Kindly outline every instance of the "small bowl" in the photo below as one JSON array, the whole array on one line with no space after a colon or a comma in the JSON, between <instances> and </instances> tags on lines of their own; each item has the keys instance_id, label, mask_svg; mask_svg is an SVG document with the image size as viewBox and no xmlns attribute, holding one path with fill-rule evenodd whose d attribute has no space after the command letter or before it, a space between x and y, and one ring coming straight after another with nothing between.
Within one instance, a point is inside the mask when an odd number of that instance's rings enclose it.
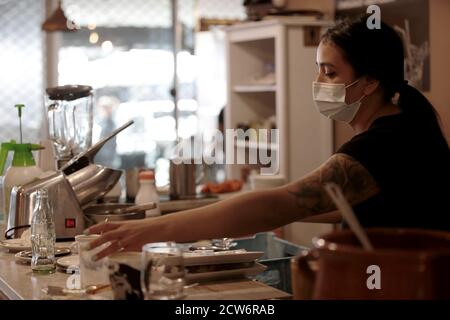
<instances>
[{"instance_id":1,"label":"small bowl","mask_svg":"<svg viewBox=\"0 0 450 320\"><path fill-rule=\"evenodd\" d=\"M145 219L145 210L138 210L134 212L118 214L113 212L114 210L121 209L129 207L134 206L134 204L117 204L114 203L110 204L98 204L89 206L83 209L83 212L89 225L104 222L107 218L107 221L119 221L128 220Z\"/></svg>"}]
</instances>

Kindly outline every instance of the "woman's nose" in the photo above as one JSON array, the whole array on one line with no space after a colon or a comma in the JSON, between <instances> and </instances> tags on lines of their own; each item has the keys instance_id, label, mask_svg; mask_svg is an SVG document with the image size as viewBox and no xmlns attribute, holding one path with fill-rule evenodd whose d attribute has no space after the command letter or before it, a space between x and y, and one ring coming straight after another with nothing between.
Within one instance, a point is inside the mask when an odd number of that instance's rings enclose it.
<instances>
[{"instance_id":1,"label":"woman's nose","mask_svg":"<svg viewBox=\"0 0 450 320\"><path fill-rule=\"evenodd\" d=\"M315 81L318 82L324 82L323 75L322 77L321 73L318 73L315 78Z\"/></svg>"}]
</instances>

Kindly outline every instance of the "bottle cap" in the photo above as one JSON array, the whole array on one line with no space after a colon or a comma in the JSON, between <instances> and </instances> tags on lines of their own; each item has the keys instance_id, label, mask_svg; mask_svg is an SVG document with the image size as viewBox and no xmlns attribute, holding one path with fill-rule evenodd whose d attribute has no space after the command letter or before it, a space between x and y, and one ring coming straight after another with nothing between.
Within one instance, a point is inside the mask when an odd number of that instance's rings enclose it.
<instances>
[{"instance_id":1,"label":"bottle cap","mask_svg":"<svg viewBox=\"0 0 450 320\"><path fill-rule=\"evenodd\" d=\"M141 171L139 174L139 180L153 180L155 179L154 172L149 170L147 171Z\"/></svg>"}]
</instances>

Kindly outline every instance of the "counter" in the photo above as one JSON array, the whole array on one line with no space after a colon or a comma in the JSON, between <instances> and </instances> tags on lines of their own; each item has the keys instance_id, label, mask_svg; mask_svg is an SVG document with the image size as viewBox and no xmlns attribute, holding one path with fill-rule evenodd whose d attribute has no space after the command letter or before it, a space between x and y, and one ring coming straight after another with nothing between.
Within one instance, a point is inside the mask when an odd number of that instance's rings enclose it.
<instances>
[{"instance_id":1,"label":"counter","mask_svg":"<svg viewBox=\"0 0 450 320\"><path fill-rule=\"evenodd\" d=\"M50 299L42 290L50 286L65 287L67 280L70 275L58 271L49 275L41 275L33 273L29 265L19 264L15 261L14 253L10 253L0 248L0 299L23 300L29 300ZM288 299L292 296L287 293L271 287L259 282L246 279L235 279L231 280L205 283L187 289L187 300L253 300L276 299ZM90 297L91 299L98 300L112 299L112 291L104 291ZM68 246L71 244L58 242L58 246ZM0 231L3 233L4 226L0 225Z\"/></svg>"}]
</instances>

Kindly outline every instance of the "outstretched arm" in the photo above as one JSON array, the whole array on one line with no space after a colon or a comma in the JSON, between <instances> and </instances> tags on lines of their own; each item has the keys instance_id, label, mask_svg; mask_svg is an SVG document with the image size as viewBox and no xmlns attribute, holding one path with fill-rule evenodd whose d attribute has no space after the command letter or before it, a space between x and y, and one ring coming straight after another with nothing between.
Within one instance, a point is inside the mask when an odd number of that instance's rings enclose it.
<instances>
[{"instance_id":1,"label":"outstretched arm","mask_svg":"<svg viewBox=\"0 0 450 320\"><path fill-rule=\"evenodd\" d=\"M99 254L99 258L122 248L126 250L141 250L142 245L149 242L165 241L188 242L203 239L226 237L236 237L273 229L292 222L304 220L335 210L333 203L324 190L323 184L327 182L333 182L340 185L350 203L355 204L370 198L379 191L375 181L363 166L352 158L344 154L335 154L317 169L299 180L281 187L273 189L251 192L207 206L154 218L118 223L104 223L89 228L88 233L104 233L102 237L92 243L91 248L111 240L112 245Z\"/></svg>"}]
</instances>

